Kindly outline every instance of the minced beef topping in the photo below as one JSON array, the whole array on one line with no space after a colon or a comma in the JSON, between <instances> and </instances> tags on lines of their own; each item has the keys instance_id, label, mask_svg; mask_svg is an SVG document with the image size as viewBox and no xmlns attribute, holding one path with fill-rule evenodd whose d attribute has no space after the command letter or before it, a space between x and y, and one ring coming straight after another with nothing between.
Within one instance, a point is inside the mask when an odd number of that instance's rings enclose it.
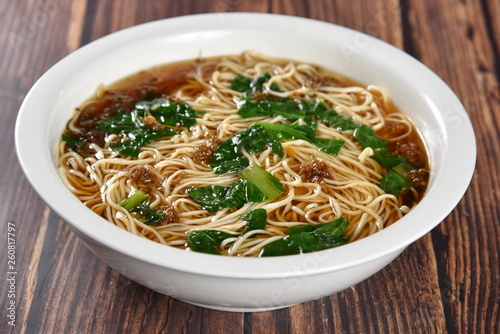
<instances>
[{"instance_id":1,"label":"minced beef topping","mask_svg":"<svg viewBox=\"0 0 500 334\"><path fill-rule=\"evenodd\" d=\"M201 163L207 165L211 162L213 155L217 149L221 141L218 138L212 137L206 141L206 143L200 145L195 148L195 154L193 158L196 163Z\"/></svg>"},{"instance_id":2,"label":"minced beef topping","mask_svg":"<svg viewBox=\"0 0 500 334\"><path fill-rule=\"evenodd\" d=\"M322 183L325 178L331 178L330 169L327 163L322 160L318 159L314 159L309 162L301 165L299 170L299 174L303 182L312 183Z\"/></svg>"},{"instance_id":3,"label":"minced beef topping","mask_svg":"<svg viewBox=\"0 0 500 334\"><path fill-rule=\"evenodd\" d=\"M151 193L151 190L160 187L161 183L158 177L150 167L142 166L138 166L130 169L129 172L129 179L133 180L139 189L146 193Z\"/></svg>"}]
</instances>

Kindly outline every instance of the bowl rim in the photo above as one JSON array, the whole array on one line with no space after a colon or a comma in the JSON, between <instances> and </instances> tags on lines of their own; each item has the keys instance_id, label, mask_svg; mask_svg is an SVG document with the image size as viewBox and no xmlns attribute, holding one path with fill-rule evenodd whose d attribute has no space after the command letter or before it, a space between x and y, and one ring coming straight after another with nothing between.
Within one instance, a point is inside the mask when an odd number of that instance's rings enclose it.
<instances>
[{"instance_id":1,"label":"bowl rim","mask_svg":"<svg viewBox=\"0 0 500 334\"><path fill-rule=\"evenodd\" d=\"M313 275L360 265L402 250L436 226L452 211L464 194L472 177L476 158L476 149L474 132L466 111L452 90L433 72L417 60L392 45L360 32L333 24L306 18L277 14L239 12L235 13L215 13L188 15L149 22L121 30L96 40L71 53L52 67L36 82L22 103L15 126L15 141L18 160L29 182L45 203L90 243L97 243L133 258L158 266L180 271L212 276L234 277L258 279ZM260 26L276 27L280 25L294 26L307 31L317 29L331 34L335 33L350 36L364 36L376 52L383 52L386 56L397 60L396 64L400 69L411 68L424 79L432 83L432 96L439 96L439 104L453 105L454 111L461 119L459 126L444 121L442 125L446 132L442 142L448 151L436 186L430 189L420 204L398 222L369 237L344 246L313 253L267 258L241 258L219 256L185 251L155 243L136 236L111 224L84 207L76 197L64 199L66 207L61 207L58 199L51 198L51 179L55 169L53 161L45 161L50 149L45 143L36 143L37 157L33 157L33 147L28 146L25 139L41 120L33 117L33 107L42 96L43 87L67 68L100 49L118 46L129 38L138 38L162 29L190 27L194 24L196 30L206 25L215 29L251 28L257 21ZM431 210L436 199L441 200L438 212ZM455 163L459 155L467 157L458 167ZM454 192L450 194L443 187L453 184ZM74 209L78 211L78 219L73 218ZM417 216L420 222L411 224ZM458 180L455 175L461 175Z\"/></svg>"}]
</instances>

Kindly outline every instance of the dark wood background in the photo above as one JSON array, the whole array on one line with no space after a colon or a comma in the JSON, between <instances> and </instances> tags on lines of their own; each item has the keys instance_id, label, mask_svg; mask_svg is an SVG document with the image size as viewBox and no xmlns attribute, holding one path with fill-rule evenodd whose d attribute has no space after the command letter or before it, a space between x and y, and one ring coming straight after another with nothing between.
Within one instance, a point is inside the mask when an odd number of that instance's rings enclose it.
<instances>
[{"instance_id":1,"label":"dark wood background","mask_svg":"<svg viewBox=\"0 0 500 334\"><path fill-rule=\"evenodd\" d=\"M117 0L107 1L87 0L0 0L0 216L0 278L0 333L365 333L500 333L499 205L500 49L500 0L370 0L215 0L211 1L193 0ZM428 66L447 82L460 98L471 117L477 136L478 156L475 174L469 189L455 210L434 230L413 244L389 266L365 281L340 293L311 302L275 311L256 313L229 313L199 308L156 293L128 280L99 261L52 211L47 208L30 187L19 166L14 151L14 125L19 106L32 85L47 69L75 49L111 32L148 21L195 13L226 11L249 11L279 13L303 16L334 23L359 30L386 41L406 51ZM7 256L8 250L7 228L9 224L15 225L16 253L15 298L15 328L8 324L9 289Z\"/></svg>"}]
</instances>

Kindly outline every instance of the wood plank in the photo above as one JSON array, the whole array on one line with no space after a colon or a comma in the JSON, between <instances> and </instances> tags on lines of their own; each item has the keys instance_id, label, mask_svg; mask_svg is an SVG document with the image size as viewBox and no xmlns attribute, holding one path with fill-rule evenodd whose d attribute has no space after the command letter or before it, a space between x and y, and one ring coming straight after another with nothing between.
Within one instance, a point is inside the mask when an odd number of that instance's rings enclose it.
<instances>
[{"instance_id":1,"label":"wood plank","mask_svg":"<svg viewBox=\"0 0 500 334\"><path fill-rule=\"evenodd\" d=\"M268 8L267 1L218 0L212 1L199 1L195 0L181 1L170 0L166 1L156 0L140 2L136 0L128 0L124 1L109 1L104 5L100 5L96 2L91 2L88 7L86 15L86 24L82 38L82 45L113 32L138 24L173 17L194 14L233 11L243 11L248 12L253 11L266 12Z\"/></svg>"},{"instance_id":2,"label":"wood plank","mask_svg":"<svg viewBox=\"0 0 500 334\"><path fill-rule=\"evenodd\" d=\"M278 326L277 319L277 315L278 311L273 311L271 312L262 312L250 313L245 315L244 329L244 333L268 333L270 334L275 333L279 333L277 328L280 328L283 334L285 332L284 327Z\"/></svg>"},{"instance_id":3,"label":"wood plank","mask_svg":"<svg viewBox=\"0 0 500 334\"><path fill-rule=\"evenodd\" d=\"M402 48L401 19L400 10L398 1L371 1L367 2L362 0L342 1L310 1L312 2L298 1L278 0L273 2L273 12L291 15L308 17L314 19L333 23L363 32L372 36L383 40L397 47Z\"/></svg>"},{"instance_id":4,"label":"wood plank","mask_svg":"<svg viewBox=\"0 0 500 334\"><path fill-rule=\"evenodd\" d=\"M493 63L490 69L494 72L495 75L496 87L500 86L500 20L497 19L500 17L500 2L495 0L487 0L485 1L481 1L483 15L485 22L485 27L487 38L487 42L489 42L494 56ZM500 90L498 89L489 92L493 94L493 100L498 103L500 100ZM500 128L498 124L500 121L496 117L497 128ZM470 19L472 22L473 18Z\"/></svg>"},{"instance_id":5,"label":"wood plank","mask_svg":"<svg viewBox=\"0 0 500 334\"><path fill-rule=\"evenodd\" d=\"M419 57L451 86L463 102L475 127L478 146L478 163L476 167L476 174L466 195L458 207L432 234L434 245L439 266L439 283L441 288L443 305L447 316L447 327L449 332L499 332L498 307L490 303L499 295L498 224L491 224L499 221L499 194L495 191L500 185L498 173L490 172L498 168L499 157L498 116L500 112L500 105L497 98L498 92L498 80L494 66L498 61L498 54L492 46L491 35L488 34L488 22L481 18L487 15L479 2L466 2L449 0L426 4L419 2L411 2L411 13L419 24L412 26L414 42Z\"/></svg>"},{"instance_id":6,"label":"wood plank","mask_svg":"<svg viewBox=\"0 0 500 334\"><path fill-rule=\"evenodd\" d=\"M436 275L436 265L430 235L426 235L410 246L394 261L385 268L367 280L332 297L332 312L350 316L339 318L338 323L344 333L359 333L368 330L374 333L380 332L387 333L441 333L445 331L445 326L443 309L439 299L440 293ZM378 328L384 328L383 332Z\"/></svg>"},{"instance_id":7,"label":"wood plank","mask_svg":"<svg viewBox=\"0 0 500 334\"><path fill-rule=\"evenodd\" d=\"M36 282L45 279L40 276L41 263L53 260L43 257L42 250L45 245L45 238L49 227L47 220L49 211L27 183L18 164L14 150L14 124L18 109L24 96L39 77L54 63L66 54L64 42L58 24L53 24L58 20L68 19L63 13L69 8L62 4L55 4L49 8L44 2L17 2L6 6L6 2L2 2L2 29L0 29L0 49L10 51L2 53L0 65L0 98L2 123L0 147L3 157L1 166L0 181L2 188L0 195L0 211L2 215L2 232L8 221L16 224L16 297L17 325L21 328L28 326L28 314L35 311L38 306L33 303L34 297L42 292L36 290ZM0 332L6 332L12 328L7 329L2 306L2 318ZM4 293L8 291L2 283L1 296L2 303L9 301ZM3 249L7 249L7 239L2 237L0 243Z\"/></svg>"},{"instance_id":8,"label":"wood plank","mask_svg":"<svg viewBox=\"0 0 500 334\"><path fill-rule=\"evenodd\" d=\"M240 333L244 333L244 314L239 312L227 312L208 309L203 309L202 312L203 315L201 327L201 332L209 334L225 334L229 332Z\"/></svg>"}]
</instances>

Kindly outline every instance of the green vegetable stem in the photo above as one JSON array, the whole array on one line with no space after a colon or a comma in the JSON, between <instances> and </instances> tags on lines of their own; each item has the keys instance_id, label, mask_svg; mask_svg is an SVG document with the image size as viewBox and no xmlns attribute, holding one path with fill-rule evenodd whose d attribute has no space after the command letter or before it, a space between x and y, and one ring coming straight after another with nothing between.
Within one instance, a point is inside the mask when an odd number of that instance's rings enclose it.
<instances>
[{"instance_id":1,"label":"green vegetable stem","mask_svg":"<svg viewBox=\"0 0 500 334\"><path fill-rule=\"evenodd\" d=\"M149 196L145 194L139 190L129 197L121 201L119 204L121 206L125 209L130 212L136 213L144 220L143 223L147 225L151 225L160 221L164 219L163 210L157 211L151 209L149 202Z\"/></svg>"}]
</instances>

